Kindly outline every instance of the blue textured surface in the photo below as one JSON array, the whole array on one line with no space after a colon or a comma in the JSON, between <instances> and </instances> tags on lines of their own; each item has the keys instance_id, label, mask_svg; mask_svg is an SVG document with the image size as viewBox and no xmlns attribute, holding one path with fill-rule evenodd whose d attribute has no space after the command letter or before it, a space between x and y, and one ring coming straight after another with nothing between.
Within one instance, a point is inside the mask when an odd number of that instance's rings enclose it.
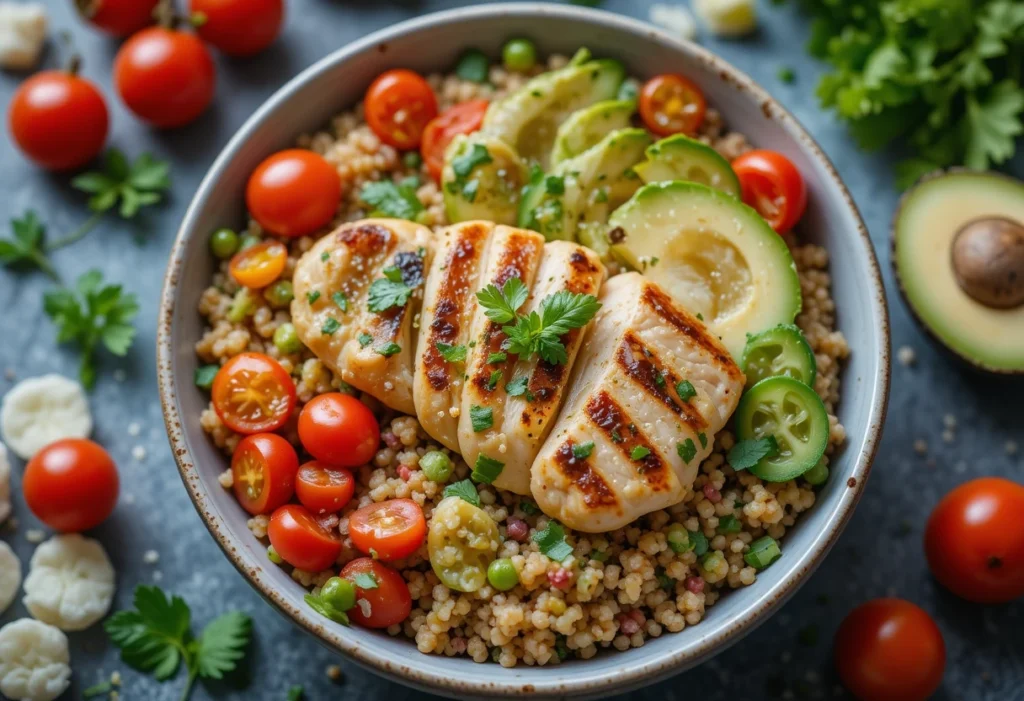
<instances>
[{"instance_id":1,"label":"blue textured surface","mask_svg":"<svg viewBox=\"0 0 1024 701\"><path fill-rule=\"evenodd\" d=\"M1019 396L1024 383L979 376L952 363L917 331L899 300L888 266L888 225L897 201L890 171L893 154L866 155L856 150L840 124L818 109L812 90L820 70L802 51L807 26L794 11L763 4L761 32L749 40L729 43L702 36L702 43L754 77L794 112L832 158L861 208L882 261L893 312L893 347L912 346L919 360L915 367L894 366L890 417L879 458L861 505L835 550L804 588L767 624L712 662L629 698L685 699L831 698L842 696L831 669L830 639L845 613L857 603L876 596L897 595L916 601L936 616L947 641L949 664L940 699L1024 700L1024 604L984 608L963 603L940 590L929 577L920 543L923 523L938 498L953 486L975 476L1001 474L1022 481L1022 460L1003 449L1008 440L1024 444ZM271 50L249 62L218 59L219 83L216 105L195 125L170 133L154 132L131 118L113 97L112 143L134 156L147 149L174 164L174 198L134 226L108 218L88 239L53 256L66 280L94 266L138 295L142 305L137 344L125 361L104 357L100 383L90 399L97 424L95 437L110 449L122 469L122 498L113 518L96 531L119 571L118 607L128 604L135 584L156 581L190 601L198 625L232 607L251 612L257 624L250 687L244 693L223 685L199 688L193 698L285 699L289 686L303 684L310 699L344 698L370 701L431 698L377 678L335 657L274 612L243 581L210 538L182 488L165 439L155 383L154 352L156 308L161 277L177 225L203 173L233 132L267 96L301 69L349 41L410 16L465 4L458 2L292 0L284 36ZM53 328L42 314L41 296L50 284L43 276L0 273L0 395L14 380L54 371L74 376L77 357L55 344ZM63 178L43 174L22 160L5 133L0 141L0 222L35 207L55 235L72 230L84 216L84 200ZM65 698L79 698L81 690L119 669L124 675L123 699L177 699L183 679L162 686L123 667L99 630L71 635L75 685ZM85 61L84 75L99 82L110 97L110 66L118 44L85 28L72 15L66 0L46 0L56 30L70 30ZM17 495L18 532L3 534L26 563L33 547L24 539L27 530L38 526ZM607 0L605 8L646 19L649 0ZM5 110L19 77L1 75L0 97ZM341 687L326 678L325 666L340 662L346 675ZM958 420L953 442L941 438L946 413ZM798 80L786 86L776 76L780 66L795 68ZM18 603L0 619L0 625L26 614ZM917 455L911 445L919 438L928 442L928 456ZM143 554L151 549L161 554L157 564L144 564ZM46 65L57 66L59 50L51 46ZM13 471L16 495L22 465ZM699 626L682 634L700 635ZM1019 157L1014 172L1024 174Z\"/></svg>"}]
</instances>

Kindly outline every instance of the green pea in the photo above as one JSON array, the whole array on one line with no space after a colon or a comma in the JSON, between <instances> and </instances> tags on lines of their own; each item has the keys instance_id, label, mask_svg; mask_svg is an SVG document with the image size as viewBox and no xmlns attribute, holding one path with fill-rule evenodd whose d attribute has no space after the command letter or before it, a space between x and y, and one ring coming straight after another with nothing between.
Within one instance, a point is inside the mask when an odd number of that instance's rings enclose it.
<instances>
[{"instance_id":1,"label":"green pea","mask_svg":"<svg viewBox=\"0 0 1024 701\"><path fill-rule=\"evenodd\" d=\"M247 249L258 244L262 241L261 237L247 233L241 237L238 249L239 251Z\"/></svg>"},{"instance_id":2,"label":"green pea","mask_svg":"<svg viewBox=\"0 0 1024 701\"><path fill-rule=\"evenodd\" d=\"M678 554L690 551L693 547L688 532L682 524L677 523L673 523L669 528L666 536L668 544L673 551Z\"/></svg>"},{"instance_id":3,"label":"green pea","mask_svg":"<svg viewBox=\"0 0 1024 701\"><path fill-rule=\"evenodd\" d=\"M820 462L803 474L804 479L812 486L818 486L824 484L828 479L830 472L828 467L824 463Z\"/></svg>"},{"instance_id":4,"label":"green pea","mask_svg":"<svg viewBox=\"0 0 1024 701\"><path fill-rule=\"evenodd\" d=\"M226 228L222 228L213 233L209 242L211 251L215 257L223 260L232 257L239 249L239 237L233 230Z\"/></svg>"},{"instance_id":5,"label":"green pea","mask_svg":"<svg viewBox=\"0 0 1024 701\"><path fill-rule=\"evenodd\" d=\"M451 460L445 453L438 451L429 451L420 458L419 465L425 476L430 480L437 483L443 483L448 481L453 471L453 464Z\"/></svg>"},{"instance_id":6,"label":"green pea","mask_svg":"<svg viewBox=\"0 0 1024 701\"><path fill-rule=\"evenodd\" d=\"M295 353L301 349L302 345L298 337L295 327L290 323L284 323L275 330L273 337L274 344L280 352L288 354Z\"/></svg>"},{"instance_id":7,"label":"green pea","mask_svg":"<svg viewBox=\"0 0 1024 701\"><path fill-rule=\"evenodd\" d=\"M344 612L353 608L356 603L356 590L354 585L350 581L337 577L332 577L322 586L320 594L320 599L329 606L336 610Z\"/></svg>"},{"instance_id":8,"label":"green pea","mask_svg":"<svg viewBox=\"0 0 1024 701\"><path fill-rule=\"evenodd\" d=\"M406 167L410 169L419 169L422 164L422 158L419 152L413 151L408 151L403 157L403 162Z\"/></svg>"},{"instance_id":9,"label":"green pea","mask_svg":"<svg viewBox=\"0 0 1024 701\"><path fill-rule=\"evenodd\" d=\"M536 63L536 49L534 45L531 41L524 39L514 39L505 44L503 51L503 61L506 68L511 71L525 73L534 67Z\"/></svg>"},{"instance_id":10,"label":"green pea","mask_svg":"<svg viewBox=\"0 0 1024 701\"><path fill-rule=\"evenodd\" d=\"M279 565L283 564L283 560L271 544L267 549L267 555L269 560L275 564Z\"/></svg>"},{"instance_id":11,"label":"green pea","mask_svg":"<svg viewBox=\"0 0 1024 701\"><path fill-rule=\"evenodd\" d=\"M456 66L455 72L458 77L464 80L482 84L488 80L490 62L486 55L477 49L470 49L463 53Z\"/></svg>"},{"instance_id":12,"label":"green pea","mask_svg":"<svg viewBox=\"0 0 1024 701\"><path fill-rule=\"evenodd\" d=\"M264 292L264 297L274 308L283 308L290 304L294 297L292 282L285 280L278 280L270 286Z\"/></svg>"},{"instance_id":13,"label":"green pea","mask_svg":"<svg viewBox=\"0 0 1024 701\"><path fill-rule=\"evenodd\" d=\"M508 591L514 588L519 582L519 577L516 569L511 559L505 558L494 560L489 566L487 572L487 577L489 582L492 586L500 591Z\"/></svg>"}]
</instances>

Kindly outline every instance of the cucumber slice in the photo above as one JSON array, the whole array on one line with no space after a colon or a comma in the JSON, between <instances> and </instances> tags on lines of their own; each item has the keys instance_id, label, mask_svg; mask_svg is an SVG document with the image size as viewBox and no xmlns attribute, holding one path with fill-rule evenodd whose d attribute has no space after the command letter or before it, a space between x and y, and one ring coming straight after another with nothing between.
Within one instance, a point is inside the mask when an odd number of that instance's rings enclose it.
<instances>
[{"instance_id":1,"label":"cucumber slice","mask_svg":"<svg viewBox=\"0 0 1024 701\"><path fill-rule=\"evenodd\" d=\"M736 197L740 197L741 191L739 180L727 160L711 147L684 135L676 135L657 142L646 151L647 161L634 169L646 183L676 181L694 182L720 190Z\"/></svg>"},{"instance_id":2,"label":"cucumber slice","mask_svg":"<svg viewBox=\"0 0 1024 701\"><path fill-rule=\"evenodd\" d=\"M632 115L636 112L636 101L602 101L572 114L558 129L551 159L552 166L580 154L599 143L605 136L614 131L630 127Z\"/></svg>"},{"instance_id":3,"label":"cucumber slice","mask_svg":"<svg viewBox=\"0 0 1024 701\"><path fill-rule=\"evenodd\" d=\"M761 439L773 435L780 449L776 455L763 459L749 471L762 479L771 482L784 482L800 476L817 465L827 448L830 431L828 415L821 399L810 387L792 378L779 376L762 380L744 393L734 418L737 437L741 440Z\"/></svg>"},{"instance_id":4,"label":"cucumber slice","mask_svg":"<svg viewBox=\"0 0 1024 701\"><path fill-rule=\"evenodd\" d=\"M782 324L748 338L740 365L746 375L748 388L760 381L769 377L782 376L790 377L813 388L816 377L816 362L814 354L798 326Z\"/></svg>"},{"instance_id":5,"label":"cucumber slice","mask_svg":"<svg viewBox=\"0 0 1024 701\"><path fill-rule=\"evenodd\" d=\"M460 135L452 143L446 152L445 165L442 174L442 189L447 216L450 223L477 220L486 220L500 224L515 225L520 193L527 178L527 171L516 153L506 143L476 132L468 136Z\"/></svg>"}]
</instances>

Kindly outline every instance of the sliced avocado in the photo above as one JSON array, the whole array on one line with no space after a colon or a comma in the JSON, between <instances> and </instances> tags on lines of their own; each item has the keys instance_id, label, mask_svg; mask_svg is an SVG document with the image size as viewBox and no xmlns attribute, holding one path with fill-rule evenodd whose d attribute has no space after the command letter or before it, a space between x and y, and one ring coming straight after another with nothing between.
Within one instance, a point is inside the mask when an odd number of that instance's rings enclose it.
<instances>
[{"instance_id":1,"label":"sliced avocado","mask_svg":"<svg viewBox=\"0 0 1024 701\"><path fill-rule=\"evenodd\" d=\"M611 132L630 127L632 117L636 110L636 101L628 101L606 100L577 111L568 117L558 129L551 158L552 166L582 153L598 143Z\"/></svg>"},{"instance_id":2,"label":"sliced avocado","mask_svg":"<svg viewBox=\"0 0 1024 701\"><path fill-rule=\"evenodd\" d=\"M793 322L802 305L801 289L793 258L783 239L751 208L728 194L694 183L672 182L646 185L612 215L609 224L616 236L623 236L622 242L612 246L612 254L660 284L692 313L700 315L711 330L718 335L735 359L741 358L747 335Z\"/></svg>"},{"instance_id":3,"label":"sliced avocado","mask_svg":"<svg viewBox=\"0 0 1024 701\"><path fill-rule=\"evenodd\" d=\"M520 192L527 179L527 171L516 153L504 142L478 132L468 136L462 135L455 138L446 152L445 164L442 174L442 187L447 216L450 223L473 220L486 220L501 224L515 225Z\"/></svg>"},{"instance_id":4,"label":"sliced avocado","mask_svg":"<svg viewBox=\"0 0 1024 701\"><path fill-rule=\"evenodd\" d=\"M902 295L919 323L939 342L967 362L989 372L1024 373L1024 182L996 173L960 170L929 177L904 195L893 224L893 262Z\"/></svg>"},{"instance_id":5,"label":"sliced avocado","mask_svg":"<svg viewBox=\"0 0 1024 701\"><path fill-rule=\"evenodd\" d=\"M670 181L683 181L700 183L738 197L742 194L739 181L727 160L711 147L684 135L675 135L653 144L647 151L647 161L637 167L636 171L646 183Z\"/></svg>"}]
</instances>

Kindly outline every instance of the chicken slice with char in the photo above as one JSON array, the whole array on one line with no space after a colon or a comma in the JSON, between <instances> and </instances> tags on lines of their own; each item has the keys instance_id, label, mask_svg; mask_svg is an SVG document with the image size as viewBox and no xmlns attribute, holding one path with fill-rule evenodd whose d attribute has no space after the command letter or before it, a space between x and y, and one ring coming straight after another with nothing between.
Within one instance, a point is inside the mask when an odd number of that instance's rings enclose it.
<instances>
[{"instance_id":1,"label":"chicken slice with char","mask_svg":"<svg viewBox=\"0 0 1024 701\"><path fill-rule=\"evenodd\" d=\"M424 271L430 264L432 235L429 229L411 222L388 219L368 219L342 226L316 243L297 263L293 279L292 320L300 339L314 354L352 386L368 393L396 411L414 414L413 379L415 341L413 323L422 295ZM404 305L395 305L378 312L370 311L368 304L370 288L376 280L385 279L385 270L401 277L401 283L414 290Z\"/></svg>"},{"instance_id":2,"label":"chicken slice with char","mask_svg":"<svg viewBox=\"0 0 1024 701\"><path fill-rule=\"evenodd\" d=\"M543 512L582 532L602 532L621 528L644 514L679 503L693 485L700 462L712 452L715 437L737 406L745 378L721 343L694 317L677 305L659 285L632 272L611 278L601 292L602 307L585 338L568 385L568 394L554 427L532 467L531 492ZM689 393L683 381L690 382L697 395L684 400L680 395Z\"/></svg>"}]
</instances>

